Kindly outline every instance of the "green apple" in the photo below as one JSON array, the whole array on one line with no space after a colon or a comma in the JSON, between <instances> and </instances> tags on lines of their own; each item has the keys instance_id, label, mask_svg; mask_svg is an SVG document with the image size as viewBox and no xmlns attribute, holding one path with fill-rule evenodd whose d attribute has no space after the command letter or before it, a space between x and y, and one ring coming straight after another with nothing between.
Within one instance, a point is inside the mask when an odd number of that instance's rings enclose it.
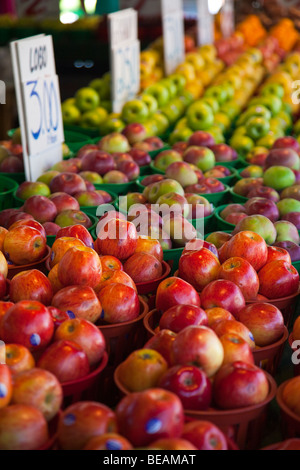
<instances>
[{"instance_id":1,"label":"green apple","mask_svg":"<svg viewBox=\"0 0 300 470\"><path fill-rule=\"evenodd\" d=\"M201 98L201 101L211 107L212 111L215 113L216 113L220 110L220 106L218 101L216 98L209 96L203 96L205 97Z\"/></svg>"},{"instance_id":2,"label":"green apple","mask_svg":"<svg viewBox=\"0 0 300 470\"><path fill-rule=\"evenodd\" d=\"M264 216L259 214L248 216L243 219L239 221L233 233L234 234L243 231L251 231L256 233L260 235L265 241L269 245L275 244L277 234L275 226L271 221L271 220Z\"/></svg>"},{"instance_id":3,"label":"green apple","mask_svg":"<svg viewBox=\"0 0 300 470\"><path fill-rule=\"evenodd\" d=\"M49 186L52 179L59 174L60 174L60 172L55 170L51 170L47 171L38 177L37 180L38 182L42 182Z\"/></svg>"},{"instance_id":4,"label":"green apple","mask_svg":"<svg viewBox=\"0 0 300 470\"><path fill-rule=\"evenodd\" d=\"M78 174L84 179L84 180L92 183L93 184L102 184L103 182L102 176L97 173L98 172L88 171L83 171Z\"/></svg>"},{"instance_id":5,"label":"green apple","mask_svg":"<svg viewBox=\"0 0 300 470\"><path fill-rule=\"evenodd\" d=\"M107 111L109 113L113 112L112 111L112 104L110 100L101 100L101 107Z\"/></svg>"},{"instance_id":6,"label":"green apple","mask_svg":"<svg viewBox=\"0 0 300 470\"><path fill-rule=\"evenodd\" d=\"M226 140L219 126L215 125L210 127L207 129L207 132L211 134L214 139L216 144L220 144L225 143Z\"/></svg>"},{"instance_id":7,"label":"green apple","mask_svg":"<svg viewBox=\"0 0 300 470\"><path fill-rule=\"evenodd\" d=\"M244 125L240 125L242 126L239 126L235 129L233 134L232 137L239 136L247 136L247 131L245 126Z\"/></svg>"},{"instance_id":8,"label":"green apple","mask_svg":"<svg viewBox=\"0 0 300 470\"><path fill-rule=\"evenodd\" d=\"M204 94L204 97L211 97L215 98L218 102L220 106L227 101L228 97L226 87L223 87L223 85L215 86L217 85L213 86L212 86L207 89Z\"/></svg>"},{"instance_id":9,"label":"green apple","mask_svg":"<svg viewBox=\"0 0 300 470\"><path fill-rule=\"evenodd\" d=\"M168 88L164 85L158 82L153 84L146 88L146 89L143 94L148 94L154 96L158 104L159 109L160 108L164 106L169 102L170 98L170 94Z\"/></svg>"},{"instance_id":10,"label":"green apple","mask_svg":"<svg viewBox=\"0 0 300 470\"><path fill-rule=\"evenodd\" d=\"M264 147L268 149L271 149L274 144L275 140L276 142L276 137L273 135L267 134L267 135L260 139L256 142L256 145L260 147Z\"/></svg>"},{"instance_id":11,"label":"green apple","mask_svg":"<svg viewBox=\"0 0 300 470\"><path fill-rule=\"evenodd\" d=\"M233 147L240 156L245 157L255 145L254 141L250 137L242 135L234 135L230 140L230 146Z\"/></svg>"},{"instance_id":12,"label":"green apple","mask_svg":"<svg viewBox=\"0 0 300 470\"><path fill-rule=\"evenodd\" d=\"M264 85L260 91L260 94L263 96L268 96L270 95L275 96L281 99L283 99L285 92L285 91L282 85L278 83L269 83L265 85Z\"/></svg>"},{"instance_id":13,"label":"green apple","mask_svg":"<svg viewBox=\"0 0 300 470\"><path fill-rule=\"evenodd\" d=\"M278 191L280 191L286 188L295 184L296 178L295 174L292 169L282 166L272 166L265 171L263 176L263 180L264 186L268 186Z\"/></svg>"},{"instance_id":14,"label":"green apple","mask_svg":"<svg viewBox=\"0 0 300 470\"><path fill-rule=\"evenodd\" d=\"M298 246L300 241L299 233L295 225L288 221L284 220L281 220L274 223L277 232L276 241L277 242L286 241L290 241L296 243Z\"/></svg>"},{"instance_id":15,"label":"green apple","mask_svg":"<svg viewBox=\"0 0 300 470\"><path fill-rule=\"evenodd\" d=\"M232 120L223 112L217 112L214 117L214 122L215 126L219 127L222 133L226 132L230 129Z\"/></svg>"},{"instance_id":16,"label":"green apple","mask_svg":"<svg viewBox=\"0 0 300 470\"><path fill-rule=\"evenodd\" d=\"M173 145L178 142L187 142L192 135L193 135L194 131L193 131L187 127L185 128L176 129L170 134L169 139L170 146L171 145Z\"/></svg>"},{"instance_id":17,"label":"green apple","mask_svg":"<svg viewBox=\"0 0 300 470\"><path fill-rule=\"evenodd\" d=\"M76 106L76 101L74 97L70 98L69 98L65 100L62 102L62 106L67 105L72 105Z\"/></svg>"},{"instance_id":18,"label":"green apple","mask_svg":"<svg viewBox=\"0 0 300 470\"><path fill-rule=\"evenodd\" d=\"M186 107L190 105L194 102L194 97L192 93L188 90L184 89L180 94L180 97L183 99L186 106Z\"/></svg>"},{"instance_id":19,"label":"green apple","mask_svg":"<svg viewBox=\"0 0 300 470\"><path fill-rule=\"evenodd\" d=\"M174 213L179 213L186 217L189 215L189 206L187 201L185 197L181 195L177 194L179 193L169 192L171 193L166 193L162 195L157 199L156 203L160 206L164 205L168 206L171 210L173 209Z\"/></svg>"},{"instance_id":20,"label":"green apple","mask_svg":"<svg viewBox=\"0 0 300 470\"><path fill-rule=\"evenodd\" d=\"M266 96L261 96L254 98L250 101L249 105L260 105L264 106L269 109L273 117L274 116L275 116L281 111L282 107L282 100L276 96L274 95L270 95Z\"/></svg>"},{"instance_id":21,"label":"green apple","mask_svg":"<svg viewBox=\"0 0 300 470\"><path fill-rule=\"evenodd\" d=\"M183 158L180 153L175 150L171 149L167 149L169 150L164 150L158 153L155 158L154 160L154 164L155 168L164 172L165 172L168 167L171 163L184 161L183 160Z\"/></svg>"},{"instance_id":22,"label":"green apple","mask_svg":"<svg viewBox=\"0 0 300 470\"><path fill-rule=\"evenodd\" d=\"M240 115L240 111L241 111L240 107L234 100L230 100L226 102L220 107L220 112L221 112L227 115L229 119L233 120L238 116Z\"/></svg>"},{"instance_id":23,"label":"green apple","mask_svg":"<svg viewBox=\"0 0 300 470\"><path fill-rule=\"evenodd\" d=\"M281 123L281 127L285 130L292 128L293 124L293 120L291 116L286 112L283 110L281 110L276 116L276 117L272 119L277 120Z\"/></svg>"},{"instance_id":24,"label":"green apple","mask_svg":"<svg viewBox=\"0 0 300 470\"><path fill-rule=\"evenodd\" d=\"M300 201L297 200L292 198L284 198L277 203L277 207L279 211L281 217L291 212L300 212Z\"/></svg>"},{"instance_id":25,"label":"green apple","mask_svg":"<svg viewBox=\"0 0 300 470\"><path fill-rule=\"evenodd\" d=\"M118 118L110 117L108 115L108 117L104 122L100 124L99 129L100 135L103 136L115 132L122 132L122 131L126 126L125 122Z\"/></svg>"},{"instance_id":26,"label":"green apple","mask_svg":"<svg viewBox=\"0 0 300 470\"><path fill-rule=\"evenodd\" d=\"M174 125L180 118L182 115L182 111L176 103L172 100L168 104L161 108L161 111L167 118L170 126Z\"/></svg>"},{"instance_id":27,"label":"green apple","mask_svg":"<svg viewBox=\"0 0 300 470\"><path fill-rule=\"evenodd\" d=\"M161 136L162 135L166 132L169 126L169 122L167 118L164 114L159 111L158 111L153 114L152 118L155 122L157 127L157 134Z\"/></svg>"},{"instance_id":28,"label":"green apple","mask_svg":"<svg viewBox=\"0 0 300 470\"><path fill-rule=\"evenodd\" d=\"M210 128L214 123L214 114L210 106L204 103L199 100L192 104L188 109L186 115L189 128L195 131L200 130L206 130Z\"/></svg>"},{"instance_id":29,"label":"green apple","mask_svg":"<svg viewBox=\"0 0 300 470\"><path fill-rule=\"evenodd\" d=\"M75 102L77 107L82 113L96 109L100 104L100 99L99 95L96 90L90 87L85 87L78 89L75 95Z\"/></svg>"},{"instance_id":30,"label":"green apple","mask_svg":"<svg viewBox=\"0 0 300 470\"><path fill-rule=\"evenodd\" d=\"M193 146L189 146L184 153L183 157L184 161L195 166L202 171L205 172L212 169L216 163L215 156L212 150L206 147Z\"/></svg>"},{"instance_id":31,"label":"green apple","mask_svg":"<svg viewBox=\"0 0 300 470\"><path fill-rule=\"evenodd\" d=\"M175 74L171 74L168 78L173 82L176 87L177 91L177 94L181 93L184 89L186 84L186 80L184 76L183 75L174 73Z\"/></svg>"},{"instance_id":32,"label":"green apple","mask_svg":"<svg viewBox=\"0 0 300 470\"><path fill-rule=\"evenodd\" d=\"M245 125L247 133L248 136L255 141L265 136L269 132L270 128L270 122L267 120L261 117L252 117L246 121Z\"/></svg>"},{"instance_id":33,"label":"green apple","mask_svg":"<svg viewBox=\"0 0 300 470\"><path fill-rule=\"evenodd\" d=\"M170 98L171 99L177 96L177 88L174 82L168 78L163 78L165 79L160 80L160 84L164 85L168 89Z\"/></svg>"},{"instance_id":34,"label":"green apple","mask_svg":"<svg viewBox=\"0 0 300 470\"><path fill-rule=\"evenodd\" d=\"M16 192L16 196L25 201L26 200L30 197L34 195L40 195L48 197L51 193L49 186L45 183L36 181L34 182L28 181L24 181L26 182L21 183L18 188Z\"/></svg>"},{"instance_id":35,"label":"green apple","mask_svg":"<svg viewBox=\"0 0 300 470\"><path fill-rule=\"evenodd\" d=\"M80 126L84 128L91 128L96 129L107 119L108 113L103 108L103 114L102 112L98 110L102 108L96 108L95 110L89 111L84 112L81 116L79 123Z\"/></svg>"},{"instance_id":36,"label":"green apple","mask_svg":"<svg viewBox=\"0 0 300 470\"><path fill-rule=\"evenodd\" d=\"M268 120L270 120L272 116L271 112L270 111L266 106L261 105L257 104L259 105L253 105L248 107L246 111L242 113L237 121L237 126L245 125L245 124L250 117L262 117Z\"/></svg>"},{"instance_id":37,"label":"green apple","mask_svg":"<svg viewBox=\"0 0 300 470\"><path fill-rule=\"evenodd\" d=\"M66 125L78 125L80 121L81 117L81 113L77 106L69 104L64 103L62 106L62 115L63 123Z\"/></svg>"},{"instance_id":38,"label":"green apple","mask_svg":"<svg viewBox=\"0 0 300 470\"><path fill-rule=\"evenodd\" d=\"M146 187L143 194L151 204L155 204L159 198L161 196L165 194L170 192L180 194L178 195L184 196L184 190L180 183L175 180L171 179L165 179L155 183L151 184L150 187ZM149 188L149 190L146 189Z\"/></svg>"},{"instance_id":39,"label":"green apple","mask_svg":"<svg viewBox=\"0 0 300 470\"><path fill-rule=\"evenodd\" d=\"M105 80L102 78L96 78L89 83L89 87L90 87L96 90L100 97L101 101L104 100L110 100L111 94L110 81Z\"/></svg>"},{"instance_id":40,"label":"green apple","mask_svg":"<svg viewBox=\"0 0 300 470\"><path fill-rule=\"evenodd\" d=\"M158 104L156 99L152 95L148 94L142 94L140 97L141 100L147 105L149 113L151 116L158 111Z\"/></svg>"},{"instance_id":41,"label":"green apple","mask_svg":"<svg viewBox=\"0 0 300 470\"><path fill-rule=\"evenodd\" d=\"M126 124L133 123L142 123L146 121L149 116L149 109L146 103L141 99L136 99L126 102L124 105L121 112L121 118Z\"/></svg>"}]
</instances>

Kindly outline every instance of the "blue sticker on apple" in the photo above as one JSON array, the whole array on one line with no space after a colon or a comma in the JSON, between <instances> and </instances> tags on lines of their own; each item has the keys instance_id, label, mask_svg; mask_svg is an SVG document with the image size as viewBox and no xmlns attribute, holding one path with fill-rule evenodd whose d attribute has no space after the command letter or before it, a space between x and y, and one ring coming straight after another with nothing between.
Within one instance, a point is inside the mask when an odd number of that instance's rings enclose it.
<instances>
[{"instance_id":1,"label":"blue sticker on apple","mask_svg":"<svg viewBox=\"0 0 300 470\"><path fill-rule=\"evenodd\" d=\"M146 424L146 432L149 434L154 434L160 431L162 424L161 420L157 418L151 418Z\"/></svg>"},{"instance_id":2,"label":"blue sticker on apple","mask_svg":"<svg viewBox=\"0 0 300 470\"><path fill-rule=\"evenodd\" d=\"M32 334L30 338L30 342L32 346L38 346L40 344L41 340L40 336L37 334Z\"/></svg>"},{"instance_id":3,"label":"blue sticker on apple","mask_svg":"<svg viewBox=\"0 0 300 470\"><path fill-rule=\"evenodd\" d=\"M5 384L1 383L0 384L0 398L5 398L7 395L7 388Z\"/></svg>"},{"instance_id":4,"label":"blue sticker on apple","mask_svg":"<svg viewBox=\"0 0 300 470\"><path fill-rule=\"evenodd\" d=\"M254 337L251 331L249 334L250 339L254 342L255 340L254 341Z\"/></svg>"},{"instance_id":5,"label":"blue sticker on apple","mask_svg":"<svg viewBox=\"0 0 300 470\"><path fill-rule=\"evenodd\" d=\"M94 243L92 243L91 246L92 249L94 249Z\"/></svg>"},{"instance_id":6,"label":"blue sticker on apple","mask_svg":"<svg viewBox=\"0 0 300 470\"><path fill-rule=\"evenodd\" d=\"M103 308L100 316L101 319L104 319L105 313Z\"/></svg>"},{"instance_id":7,"label":"blue sticker on apple","mask_svg":"<svg viewBox=\"0 0 300 470\"><path fill-rule=\"evenodd\" d=\"M122 450L122 446L121 443L115 440L114 440L111 439L106 442L106 449L109 450Z\"/></svg>"},{"instance_id":8,"label":"blue sticker on apple","mask_svg":"<svg viewBox=\"0 0 300 470\"><path fill-rule=\"evenodd\" d=\"M74 313L70 310L67 310L66 312L70 319L75 319L76 318Z\"/></svg>"},{"instance_id":9,"label":"blue sticker on apple","mask_svg":"<svg viewBox=\"0 0 300 470\"><path fill-rule=\"evenodd\" d=\"M73 425L76 421L76 416L73 414L68 414L64 417L64 421L63 419L65 425L68 426L69 426Z\"/></svg>"}]
</instances>

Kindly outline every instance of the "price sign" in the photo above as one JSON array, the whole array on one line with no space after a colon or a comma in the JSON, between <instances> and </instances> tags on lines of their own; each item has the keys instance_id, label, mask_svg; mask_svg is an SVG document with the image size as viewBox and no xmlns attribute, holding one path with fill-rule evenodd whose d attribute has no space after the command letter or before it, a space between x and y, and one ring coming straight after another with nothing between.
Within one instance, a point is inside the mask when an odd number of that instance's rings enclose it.
<instances>
[{"instance_id":1,"label":"price sign","mask_svg":"<svg viewBox=\"0 0 300 470\"><path fill-rule=\"evenodd\" d=\"M173 73L177 66L183 62L185 57L184 40L184 17L182 0L161 0L162 12L163 37L164 49L164 56L165 74L169 75Z\"/></svg>"},{"instance_id":2,"label":"price sign","mask_svg":"<svg viewBox=\"0 0 300 470\"><path fill-rule=\"evenodd\" d=\"M200 46L208 44L212 44L214 41L214 16L210 13L208 5L208 0L197 0L197 15L198 19L197 24L197 35L198 45Z\"/></svg>"},{"instance_id":3,"label":"price sign","mask_svg":"<svg viewBox=\"0 0 300 470\"><path fill-rule=\"evenodd\" d=\"M59 12L60 14L59 5L59 0L15 0L16 10L18 17L33 16L37 18L47 18L45 17L59 18Z\"/></svg>"},{"instance_id":4,"label":"price sign","mask_svg":"<svg viewBox=\"0 0 300 470\"><path fill-rule=\"evenodd\" d=\"M230 37L233 33L235 29L235 23L234 4L234 0L225 0L225 2L221 10L220 19L221 31L224 38Z\"/></svg>"},{"instance_id":5,"label":"price sign","mask_svg":"<svg viewBox=\"0 0 300 470\"><path fill-rule=\"evenodd\" d=\"M125 102L135 97L140 89L140 43L138 39L138 21L137 12L132 9L126 9L108 15L109 24L110 44L111 83L112 89L112 103L114 112L120 112Z\"/></svg>"},{"instance_id":6,"label":"price sign","mask_svg":"<svg viewBox=\"0 0 300 470\"><path fill-rule=\"evenodd\" d=\"M55 163L62 160L62 143L64 139L59 82L55 67L52 38L51 36L39 35L11 43L11 51L19 119L23 146L24 166L27 180L35 181L41 174L46 171Z\"/></svg>"}]
</instances>

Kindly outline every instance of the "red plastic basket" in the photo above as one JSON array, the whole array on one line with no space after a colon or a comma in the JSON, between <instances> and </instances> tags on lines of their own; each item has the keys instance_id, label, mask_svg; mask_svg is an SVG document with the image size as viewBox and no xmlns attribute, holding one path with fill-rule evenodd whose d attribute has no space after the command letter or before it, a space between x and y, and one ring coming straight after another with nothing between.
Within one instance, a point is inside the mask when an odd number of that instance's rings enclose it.
<instances>
[{"instance_id":1,"label":"red plastic basket","mask_svg":"<svg viewBox=\"0 0 300 470\"><path fill-rule=\"evenodd\" d=\"M287 439L296 437L300 437L300 416L299 416L289 409L287 405L283 402L282 398L282 394L283 390L286 385L291 379L285 381L278 387L276 395L276 399L280 409L281 421L281 426L284 439Z\"/></svg>"},{"instance_id":2,"label":"red plastic basket","mask_svg":"<svg viewBox=\"0 0 300 470\"><path fill-rule=\"evenodd\" d=\"M281 338L276 342L270 345L253 350L253 354L255 362L257 366L263 369L273 376L276 374L283 352L285 344L288 339L289 333L287 328L285 326L284 332Z\"/></svg>"},{"instance_id":3,"label":"red plastic basket","mask_svg":"<svg viewBox=\"0 0 300 470\"><path fill-rule=\"evenodd\" d=\"M170 266L167 262L163 261L162 262L163 272L161 276L158 278L154 280L140 283L136 283L137 291L139 295L146 295L151 293L156 292L157 289L159 285L164 279L168 277L171 271L171 267Z\"/></svg>"},{"instance_id":4,"label":"red plastic basket","mask_svg":"<svg viewBox=\"0 0 300 470\"><path fill-rule=\"evenodd\" d=\"M64 401L63 408L65 408L71 404L79 401L84 399L89 400L96 399L98 394L98 388L100 377L108 363L108 355L106 350L99 364L87 375L79 379L74 380L67 382L61 384L63 389Z\"/></svg>"},{"instance_id":5,"label":"red plastic basket","mask_svg":"<svg viewBox=\"0 0 300 470\"><path fill-rule=\"evenodd\" d=\"M222 410L210 408L209 410L205 411L185 410L186 416L193 419L210 421L220 428L226 435L233 435L233 440L240 450L254 450L258 448L262 434L267 408L270 402L275 398L277 389L277 384L271 375L266 372L265 373L269 382L269 392L268 396L264 401L257 405L231 410ZM118 389L121 396L127 395L130 393L122 384L119 379L119 367L114 371L114 382Z\"/></svg>"},{"instance_id":6,"label":"red plastic basket","mask_svg":"<svg viewBox=\"0 0 300 470\"><path fill-rule=\"evenodd\" d=\"M18 273L26 270L37 269L44 273L45 274L49 273L48 272L46 265L47 261L50 256L51 247L47 246L47 254L40 260L36 262L24 265L8 265L8 273L7 278L10 280Z\"/></svg>"},{"instance_id":7,"label":"red plastic basket","mask_svg":"<svg viewBox=\"0 0 300 470\"><path fill-rule=\"evenodd\" d=\"M289 328L296 308L298 299L300 292L300 283L299 286L298 291L294 294L287 297L276 299L269 299L264 301L264 302L272 304L278 308L281 311L284 318L285 325L288 329ZM247 301L246 304L251 304L260 302L262 301Z\"/></svg>"},{"instance_id":8,"label":"red plastic basket","mask_svg":"<svg viewBox=\"0 0 300 470\"><path fill-rule=\"evenodd\" d=\"M149 339L156 334L155 328L156 329L159 323L160 317L161 319L161 314L157 309L153 309L146 314L143 321L145 329L146 329L148 339Z\"/></svg>"},{"instance_id":9,"label":"red plastic basket","mask_svg":"<svg viewBox=\"0 0 300 470\"><path fill-rule=\"evenodd\" d=\"M57 428L60 417L62 413L61 409L53 419L48 422L49 436L49 438L47 442L42 446L37 450L54 450L55 445L57 436Z\"/></svg>"},{"instance_id":10,"label":"red plastic basket","mask_svg":"<svg viewBox=\"0 0 300 470\"><path fill-rule=\"evenodd\" d=\"M288 340L290 346L293 353L295 353L299 350L299 354L297 356L297 363L299 359L299 363L297 365L295 361L293 368L294 376L299 376L300 374L300 351L299 347L300 343L300 341L298 347L294 343L293 335L294 334L290 333Z\"/></svg>"}]
</instances>

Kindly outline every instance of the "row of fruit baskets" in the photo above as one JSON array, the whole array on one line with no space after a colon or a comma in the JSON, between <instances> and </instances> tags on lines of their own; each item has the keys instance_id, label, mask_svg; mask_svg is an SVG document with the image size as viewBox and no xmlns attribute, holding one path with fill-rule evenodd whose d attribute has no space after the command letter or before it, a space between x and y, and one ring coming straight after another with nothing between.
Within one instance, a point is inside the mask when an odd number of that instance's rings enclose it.
<instances>
[{"instance_id":1,"label":"row of fruit baskets","mask_svg":"<svg viewBox=\"0 0 300 470\"><path fill-rule=\"evenodd\" d=\"M291 86L300 74L300 54L291 48L284 54L278 54L278 44L271 34L255 47L242 44L240 34L228 39L228 48L242 48L231 65L219 58L226 41L192 51L172 76L153 80L138 99L127 102L118 116L109 112L105 98L107 77L97 80L98 92L90 85L63 106L63 115L71 117L75 107L77 121L65 126L64 158L34 181L25 180L20 129L14 129L0 147L0 450L244 450L300 448L300 378L298 346L300 327L298 311L300 259L300 173L299 104L291 95ZM95 90L98 98L93 102L104 122L96 128L82 127L78 118ZM145 57L155 65L158 49L150 49ZM277 55L272 71L265 59Z\"/></svg>"}]
</instances>

